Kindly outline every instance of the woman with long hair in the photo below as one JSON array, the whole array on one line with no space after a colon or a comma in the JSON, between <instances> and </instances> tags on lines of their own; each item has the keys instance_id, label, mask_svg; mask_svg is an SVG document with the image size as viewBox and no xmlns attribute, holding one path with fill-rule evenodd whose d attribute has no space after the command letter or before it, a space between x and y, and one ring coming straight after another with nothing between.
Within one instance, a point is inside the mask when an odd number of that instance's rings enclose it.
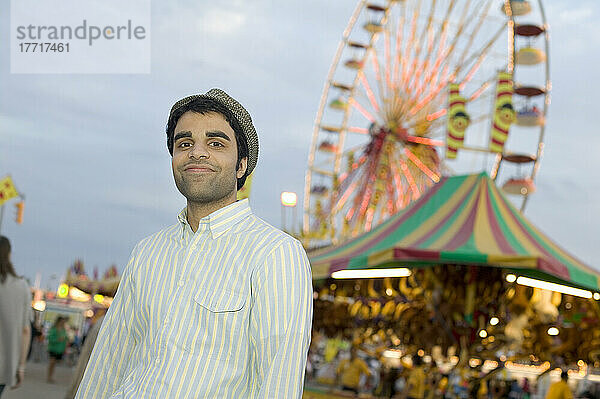
<instances>
[{"instance_id":1,"label":"woman with long hair","mask_svg":"<svg viewBox=\"0 0 600 399\"><path fill-rule=\"evenodd\" d=\"M21 384L24 378L26 359L30 342L30 322L32 317L31 304L31 293L27 281L17 276L10 257L11 251L10 241L5 236L0 236L0 349L0 375L0 396L6 385L16 388Z\"/></svg>"}]
</instances>

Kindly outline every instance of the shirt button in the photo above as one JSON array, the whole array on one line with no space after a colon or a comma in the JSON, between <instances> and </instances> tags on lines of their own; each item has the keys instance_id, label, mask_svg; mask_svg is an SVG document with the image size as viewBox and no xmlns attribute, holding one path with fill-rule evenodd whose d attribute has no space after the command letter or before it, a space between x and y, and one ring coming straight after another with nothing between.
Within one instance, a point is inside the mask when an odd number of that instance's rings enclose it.
<instances>
[{"instance_id":1,"label":"shirt button","mask_svg":"<svg viewBox=\"0 0 600 399\"><path fill-rule=\"evenodd\" d=\"M179 287L183 287L185 283L185 282L184 280L180 280L177 284Z\"/></svg>"},{"instance_id":2,"label":"shirt button","mask_svg":"<svg viewBox=\"0 0 600 399\"><path fill-rule=\"evenodd\" d=\"M156 358L154 362L155 362L156 365L159 365L160 363L160 359Z\"/></svg>"}]
</instances>

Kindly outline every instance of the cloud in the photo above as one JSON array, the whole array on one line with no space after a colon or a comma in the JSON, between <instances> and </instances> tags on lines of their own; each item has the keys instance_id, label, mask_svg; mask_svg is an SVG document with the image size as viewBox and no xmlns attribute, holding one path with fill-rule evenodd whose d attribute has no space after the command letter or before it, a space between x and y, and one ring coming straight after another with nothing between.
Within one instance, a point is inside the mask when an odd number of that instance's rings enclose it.
<instances>
[{"instance_id":1,"label":"cloud","mask_svg":"<svg viewBox=\"0 0 600 399\"><path fill-rule=\"evenodd\" d=\"M204 14L200 22L200 27L208 33L221 34L226 34L231 35L238 31L240 27L245 23L246 16L238 12L222 9L211 9L206 13Z\"/></svg>"},{"instance_id":2,"label":"cloud","mask_svg":"<svg viewBox=\"0 0 600 399\"><path fill-rule=\"evenodd\" d=\"M570 2L554 2L549 5L548 12L552 26L556 27L560 27L572 25L579 25L586 22L591 21L594 15L594 10L589 4L585 4Z\"/></svg>"}]
</instances>

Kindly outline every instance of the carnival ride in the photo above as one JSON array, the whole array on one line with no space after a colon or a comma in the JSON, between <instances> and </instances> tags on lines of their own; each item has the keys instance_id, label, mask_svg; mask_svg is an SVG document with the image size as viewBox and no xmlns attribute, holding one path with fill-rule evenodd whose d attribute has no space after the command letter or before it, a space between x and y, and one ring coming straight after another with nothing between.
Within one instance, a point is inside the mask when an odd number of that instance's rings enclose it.
<instances>
[{"instance_id":1,"label":"carnival ride","mask_svg":"<svg viewBox=\"0 0 600 399\"><path fill-rule=\"evenodd\" d=\"M520 213L486 173L445 177L403 212L393 216L367 233L341 244L309 253L316 290L314 329L332 336L340 332L353 339L386 349L397 347L409 353L418 349L431 354L436 347L444 353L459 348L470 356L499 360L531 360L532 364L561 361L570 364L581 360L600 368L600 272L582 262L555 243Z\"/></svg>"},{"instance_id":2,"label":"carnival ride","mask_svg":"<svg viewBox=\"0 0 600 399\"><path fill-rule=\"evenodd\" d=\"M67 275L64 282L68 286L73 286L87 294L92 295L98 294L111 297L114 297L118 287L120 280L116 266L113 265L105 271L101 279L99 277L96 269L93 276L88 276L85 270L83 262L77 259L67 271Z\"/></svg>"},{"instance_id":3,"label":"carnival ride","mask_svg":"<svg viewBox=\"0 0 600 399\"><path fill-rule=\"evenodd\" d=\"M363 233L405 208L445 175L487 171L494 180L503 182L507 193L515 194L522 210L535 188L534 182L543 150L545 121L549 103L548 30L541 0L442 0L438 1L402 0L374 1L360 0L348 22L328 73L315 120L304 190L303 238L307 247L326 246Z\"/></svg>"}]
</instances>

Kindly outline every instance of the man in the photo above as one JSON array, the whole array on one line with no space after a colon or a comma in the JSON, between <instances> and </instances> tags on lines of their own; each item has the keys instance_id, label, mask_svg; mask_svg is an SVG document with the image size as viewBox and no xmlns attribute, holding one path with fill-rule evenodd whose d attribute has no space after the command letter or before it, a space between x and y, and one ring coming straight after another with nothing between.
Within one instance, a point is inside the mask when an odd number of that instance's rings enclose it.
<instances>
[{"instance_id":1,"label":"man","mask_svg":"<svg viewBox=\"0 0 600 399\"><path fill-rule=\"evenodd\" d=\"M11 247L9 239L4 236L0 236L0 397L7 386L13 389L18 387L23 383L27 354L29 349L32 314L31 307L31 295L29 287L25 280L17 276L11 261Z\"/></svg>"},{"instance_id":2,"label":"man","mask_svg":"<svg viewBox=\"0 0 600 399\"><path fill-rule=\"evenodd\" d=\"M312 306L311 270L305 253L299 242L253 215L246 200L236 201L236 194L256 165L258 154L258 138L249 114L239 103L218 88L204 94L186 97L172 106L167 125L167 145L172 157L172 170L177 188L187 198L187 207L180 212L177 223L141 241L134 249L124 272L115 298L106 316L76 397L88 399L129 398L301 398L305 365L311 334Z\"/></svg>"},{"instance_id":3,"label":"man","mask_svg":"<svg viewBox=\"0 0 600 399\"><path fill-rule=\"evenodd\" d=\"M574 398L568 385L568 371L562 371L561 376L561 380L552 384L549 389L545 397L547 399L570 399Z\"/></svg>"}]
</instances>

